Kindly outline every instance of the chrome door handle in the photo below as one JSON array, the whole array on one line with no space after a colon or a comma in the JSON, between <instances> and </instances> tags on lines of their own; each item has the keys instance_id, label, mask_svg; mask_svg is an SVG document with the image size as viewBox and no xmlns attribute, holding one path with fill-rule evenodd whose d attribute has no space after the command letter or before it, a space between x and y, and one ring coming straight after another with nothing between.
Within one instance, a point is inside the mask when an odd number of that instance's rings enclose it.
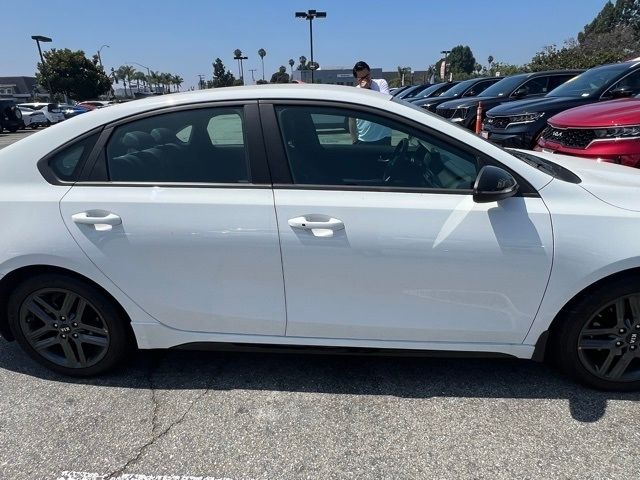
<instances>
[{"instance_id":1,"label":"chrome door handle","mask_svg":"<svg viewBox=\"0 0 640 480\"><path fill-rule=\"evenodd\" d=\"M332 237L336 231L342 230L345 228L344 223L340 220L335 218L313 215L306 215L289 219L288 223L291 228L305 230L310 230L314 236L321 237Z\"/></svg>"}]
</instances>

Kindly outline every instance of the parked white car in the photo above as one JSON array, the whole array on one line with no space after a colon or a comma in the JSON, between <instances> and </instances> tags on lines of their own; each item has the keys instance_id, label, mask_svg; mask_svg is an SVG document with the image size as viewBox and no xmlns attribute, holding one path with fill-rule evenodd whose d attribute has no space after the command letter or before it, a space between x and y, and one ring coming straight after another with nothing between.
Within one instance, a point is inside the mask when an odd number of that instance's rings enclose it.
<instances>
[{"instance_id":1,"label":"parked white car","mask_svg":"<svg viewBox=\"0 0 640 480\"><path fill-rule=\"evenodd\" d=\"M70 375L91 375L107 370L126 357L128 348L202 347L216 343L429 350L542 359L551 355L568 374L592 387L627 390L640 388L640 219L640 170L549 154L504 150L442 119L378 92L319 85L283 85L216 89L149 98L79 116L0 150L0 206L5 232L0 238L0 330L4 338L17 340L32 357L53 370ZM325 116L356 119L359 139L352 139L349 132L323 129Z\"/></svg>"},{"instance_id":2,"label":"parked white car","mask_svg":"<svg viewBox=\"0 0 640 480\"><path fill-rule=\"evenodd\" d=\"M57 105L52 103L44 103L36 102L34 103L25 103L17 105L20 107L25 107L34 110L42 112L46 118L46 124L49 125L57 123L65 120L63 112L59 109Z\"/></svg>"},{"instance_id":3,"label":"parked white car","mask_svg":"<svg viewBox=\"0 0 640 480\"><path fill-rule=\"evenodd\" d=\"M45 114L39 110L34 110L30 108L26 107L18 107L22 114L22 119L24 123L25 128L37 129L38 127L46 125L47 121Z\"/></svg>"}]
</instances>

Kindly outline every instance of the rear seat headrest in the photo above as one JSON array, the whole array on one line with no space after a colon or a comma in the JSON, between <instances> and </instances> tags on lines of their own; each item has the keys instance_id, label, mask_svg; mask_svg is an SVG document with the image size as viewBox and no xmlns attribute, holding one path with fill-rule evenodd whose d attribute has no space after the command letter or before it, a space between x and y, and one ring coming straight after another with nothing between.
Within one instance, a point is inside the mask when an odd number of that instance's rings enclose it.
<instances>
[{"instance_id":1,"label":"rear seat headrest","mask_svg":"<svg viewBox=\"0 0 640 480\"><path fill-rule=\"evenodd\" d=\"M150 133L156 143L168 143L175 142L176 138L174 133L170 129L162 127L152 129Z\"/></svg>"},{"instance_id":2,"label":"rear seat headrest","mask_svg":"<svg viewBox=\"0 0 640 480\"><path fill-rule=\"evenodd\" d=\"M148 133L141 131L133 131L125 134L122 139L122 143L127 149L131 149L140 150L154 146L156 143L153 136Z\"/></svg>"}]
</instances>

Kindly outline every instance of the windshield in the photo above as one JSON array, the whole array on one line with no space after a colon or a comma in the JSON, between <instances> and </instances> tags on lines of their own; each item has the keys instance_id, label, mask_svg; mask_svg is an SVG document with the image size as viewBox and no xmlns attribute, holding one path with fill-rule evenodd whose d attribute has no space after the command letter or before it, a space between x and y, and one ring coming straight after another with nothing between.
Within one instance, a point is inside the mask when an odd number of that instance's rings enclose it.
<instances>
[{"instance_id":1,"label":"windshield","mask_svg":"<svg viewBox=\"0 0 640 480\"><path fill-rule=\"evenodd\" d=\"M629 69L629 63L621 63L623 64L609 65L591 69L567 81L547 94L548 97L590 97L599 94L603 88L607 87L617 79L620 74Z\"/></svg>"},{"instance_id":2,"label":"windshield","mask_svg":"<svg viewBox=\"0 0 640 480\"><path fill-rule=\"evenodd\" d=\"M492 85L482 92L479 96L486 97L498 97L509 96L527 77L527 75L515 75L517 76L508 77L503 79Z\"/></svg>"},{"instance_id":3,"label":"windshield","mask_svg":"<svg viewBox=\"0 0 640 480\"><path fill-rule=\"evenodd\" d=\"M450 89L446 91L446 97L456 97L461 95L469 88L478 81L475 79L463 81L457 85Z\"/></svg>"},{"instance_id":4,"label":"windshield","mask_svg":"<svg viewBox=\"0 0 640 480\"><path fill-rule=\"evenodd\" d=\"M415 96L415 99L428 97L436 91L445 89L447 87L446 83L444 86L442 83L436 83L436 84L426 88Z\"/></svg>"}]
</instances>

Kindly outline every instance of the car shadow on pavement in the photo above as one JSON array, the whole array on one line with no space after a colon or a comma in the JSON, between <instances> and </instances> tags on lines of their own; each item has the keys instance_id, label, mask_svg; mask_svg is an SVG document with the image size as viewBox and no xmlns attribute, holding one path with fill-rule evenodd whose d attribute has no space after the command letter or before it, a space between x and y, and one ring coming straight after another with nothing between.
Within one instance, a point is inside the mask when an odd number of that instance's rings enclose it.
<instances>
[{"instance_id":1,"label":"car shadow on pavement","mask_svg":"<svg viewBox=\"0 0 640 480\"><path fill-rule=\"evenodd\" d=\"M51 381L100 386L137 389L190 390L204 389L225 391L237 389L248 390L325 393L330 394L392 396L403 398L425 398L442 397L514 399L563 399L568 401L572 417L579 422L594 422L605 416L608 400L639 401L640 393L603 392L582 387L546 365L519 359L450 358L282 353L204 352L173 350L140 351L132 354L131 358L113 372L94 378L80 379L58 375L32 361L16 344L0 339L0 369Z\"/></svg>"}]
</instances>

